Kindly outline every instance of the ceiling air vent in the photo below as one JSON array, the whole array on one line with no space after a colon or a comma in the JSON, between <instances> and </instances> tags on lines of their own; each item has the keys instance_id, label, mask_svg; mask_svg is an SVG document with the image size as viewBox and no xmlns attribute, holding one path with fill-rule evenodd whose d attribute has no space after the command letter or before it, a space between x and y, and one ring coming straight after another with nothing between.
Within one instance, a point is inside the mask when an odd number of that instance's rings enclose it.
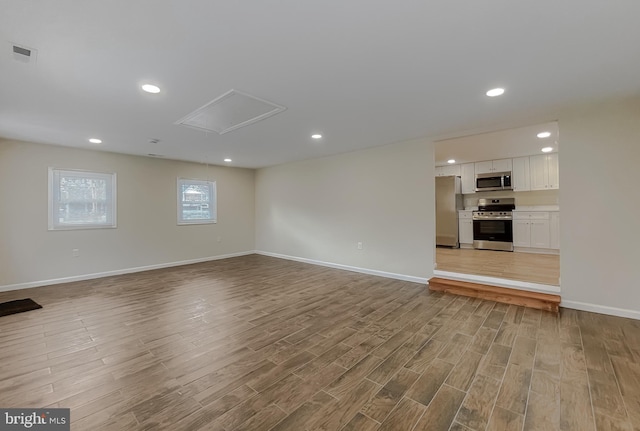
<instances>
[{"instance_id":1,"label":"ceiling air vent","mask_svg":"<svg viewBox=\"0 0 640 431\"><path fill-rule=\"evenodd\" d=\"M12 47L13 58L18 61L25 63L30 63L35 62L37 55L37 50L23 46L11 43Z\"/></svg>"},{"instance_id":2,"label":"ceiling air vent","mask_svg":"<svg viewBox=\"0 0 640 431\"><path fill-rule=\"evenodd\" d=\"M21 47L14 45L13 48L13 52L17 54L23 55L29 57L31 56L31 50Z\"/></svg>"},{"instance_id":3,"label":"ceiling air vent","mask_svg":"<svg viewBox=\"0 0 640 431\"><path fill-rule=\"evenodd\" d=\"M254 123L284 111L286 108L276 104L232 89L181 119L174 123L204 131L223 134Z\"/></svg>"}]
</instances>

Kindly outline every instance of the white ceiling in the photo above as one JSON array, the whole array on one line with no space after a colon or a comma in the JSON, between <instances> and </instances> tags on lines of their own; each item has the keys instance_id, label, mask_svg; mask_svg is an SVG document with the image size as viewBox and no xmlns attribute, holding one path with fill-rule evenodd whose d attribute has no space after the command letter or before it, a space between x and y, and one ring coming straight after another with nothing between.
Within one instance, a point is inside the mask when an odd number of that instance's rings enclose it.
<instances>
[{"instance_id":1,"label":"white ceiling","mask_svg":"<svg viewBox=\"0 0 640 431\"><path fill-rule=\"evenodd\" d=\"M346 0L184 1L152 0L70 1L0 0L0 137L133 154L157 153L170 158L218 164L230 156L234 166L257 167L355 150L413 138L452 136L471 130L487 130L554 120L560 108L589 101L640 94L640 51L639 0L572 0L396 1ZM286 107L287 111L224 135L210 134L176 125L176 121L233 88ZM27 65L13 59L11 42L37 49L37 61ZM162 92L154 96L138 89L144 81L160 85ZM488 98L483 92L498 85L507 88L504 97ZM100 146L87 143L90 136L104 139ZM315 131L325 135L319 142L309 138ZM161 139L156 145L148 142L152 138Z\"/></svg>"},{"instance_id":2,"label":"white ceiling","mask_svg":"<svg viewBox=\"0 0 640 431\"><path fill-rule=\"evenodd\" d=\"M456 164L505 158L510 158L533 155L542 154L541 149L545 147L551 147L555 153L559 150L559 131L557 122L550 122L536 125L479 134L438 141L435 144L435 161L436 166L446 165L448 160L454 159ZM550 132L550 136L542 139L537 137L537 133Z\"/></svg>"}]
</instances>

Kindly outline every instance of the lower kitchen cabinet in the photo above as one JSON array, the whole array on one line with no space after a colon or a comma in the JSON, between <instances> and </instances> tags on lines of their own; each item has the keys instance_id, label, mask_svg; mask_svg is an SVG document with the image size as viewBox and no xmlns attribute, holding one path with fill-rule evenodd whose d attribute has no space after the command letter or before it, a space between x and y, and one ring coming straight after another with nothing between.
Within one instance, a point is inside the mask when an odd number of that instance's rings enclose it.
<instances>
[{"instance_id":1,"label":"lower kitchen cabinet","mask_svg":"<svg viewBox=\"0 0 640 431\"><path fill-rule=\"evenodd\" d=\"M530 221L527 219L513 220L513 243L514 247L531 247L531 234Z\"/></svg>"},{"instance_id":2,"label":"lower kitchen cabinet","mask_svg":"<svg viewBox=\"0 0 640 431\"><path fill-rule=\"evenodd\" d=\"M550 249L560 249L560 229L559 212L550 212Z\"/></svg>"},{"instance_id":3,"label":"lower kitchen cabinet","mask_svg":"<svg viewBox=\"0 0 640 431\"><path fill-rule=\"evenodd\" d=\"M550 248L550 239L549 220L530 220L531 232L531 248Z\"/></svg>"},{"instance_id":4,"label":"lower kitchen cabinet","mask_svg":"<svg viewBox=\"0 0 640 431\"><path fill-rule=\"evenodd\" d=\"M514 212L513 217L513 241L514 247L545 249L549 249L556 248L551 246L551 233L549 212Z\"/></svg>"},{"instance_id":5,"label":"lower kitchen cabinet","mask_svg":"<svg viewBox=\"0 0 640 431\"><path fill-rule=\"evenodd\" d=\"M459 243L461 244L472 245L473 241L473 226L472 215L471 211L459 211Z\"/></svg>"}]
</instances>

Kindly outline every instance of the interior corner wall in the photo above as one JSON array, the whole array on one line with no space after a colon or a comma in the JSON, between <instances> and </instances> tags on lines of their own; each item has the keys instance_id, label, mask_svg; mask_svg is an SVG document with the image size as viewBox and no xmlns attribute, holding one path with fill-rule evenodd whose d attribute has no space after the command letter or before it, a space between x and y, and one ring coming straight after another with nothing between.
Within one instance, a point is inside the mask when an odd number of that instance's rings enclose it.
<instances>
[{"instance_id":1,"label":"interior corner wall","mask_svg":"<svg viewBox=\"0 0 640 431\"><path fill-rule=\"evenodd\" d=\"M409 141L328 157L291 163L260 169L256 172L256 248L258 252L376 272L422 279L431 277L433 273L435 245L434 172L434 152L432 143L423 141ZM362 250L356 246L362 242Z\"/></svg>"},{"instance_id":2,"label":"interior corner wall","mask_svg":"<svg viewBox=\"0 0 640 431\"><path fill-rule=\"evenodd\" d=\"M198 164L13 141L0 141L0 289L26 287L68 279L78 279L88 275L105 275L135 269L210 259L222 256L254 252L255 196L254 170ZM48 231L48 167L117 173L117 228L56 231ZM218 224L177 226L177 177L211 180L216 181L218 200ZM79 257L72 257L72 249L79 249Z\"/></svg>"},{"instance_id":3,"label":"interior corner wall","mask_svg":"<svg viewBox=\"0 0 640 431\"><path fill-rule=\"evenodd\" d=\"M640 192L640 98L619 101L611 101L574 109L559 118L560 134L560 153L561 261L561 284L563 303L570 307L630 317L640 318Z\"/></svg>"}]
</instances>

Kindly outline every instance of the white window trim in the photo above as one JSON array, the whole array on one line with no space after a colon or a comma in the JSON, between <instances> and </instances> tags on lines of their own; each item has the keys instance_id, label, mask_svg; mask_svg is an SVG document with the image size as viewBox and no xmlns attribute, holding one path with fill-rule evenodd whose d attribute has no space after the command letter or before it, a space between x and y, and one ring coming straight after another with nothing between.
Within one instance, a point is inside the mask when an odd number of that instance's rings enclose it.
<instances>
[{"instance_id":1,"label":"white window trim","mask_svg":"<svg viewBox=\"0 0 640 431\"><path fill-rule=\"evenodd\" d=\"M181 226L190 225L215 224L217 223L217 186L216 181L203 180L177 177L177 182L176 194L177 202L177 225ZM210 219L200 219L182 220L182 209L181 186L181 182L187 182L193 184L210 185L213 198L213 201L208 204L213 207L213 212L214 218Z\"/></svg>"},{"instance_id":2,"label":"white window trim","mask_svg":"<svg viewBox=\"0 0 640 431\"><path fill-rule=\"evenodd\" d=\"M117 186L116 173L91 171L74 169L64 169L49 167L48 170L48 230L73 230L96 229L112 229L117 228ZM54 221L54 211L53 209L56 183L54 185L56 172L60 173L60 175L76 173L88 174L87 176L99 177L111 182L111 194L112 222L101 224L96 223L78 224L59 224Z\"/></svg>"}]
</instances>

